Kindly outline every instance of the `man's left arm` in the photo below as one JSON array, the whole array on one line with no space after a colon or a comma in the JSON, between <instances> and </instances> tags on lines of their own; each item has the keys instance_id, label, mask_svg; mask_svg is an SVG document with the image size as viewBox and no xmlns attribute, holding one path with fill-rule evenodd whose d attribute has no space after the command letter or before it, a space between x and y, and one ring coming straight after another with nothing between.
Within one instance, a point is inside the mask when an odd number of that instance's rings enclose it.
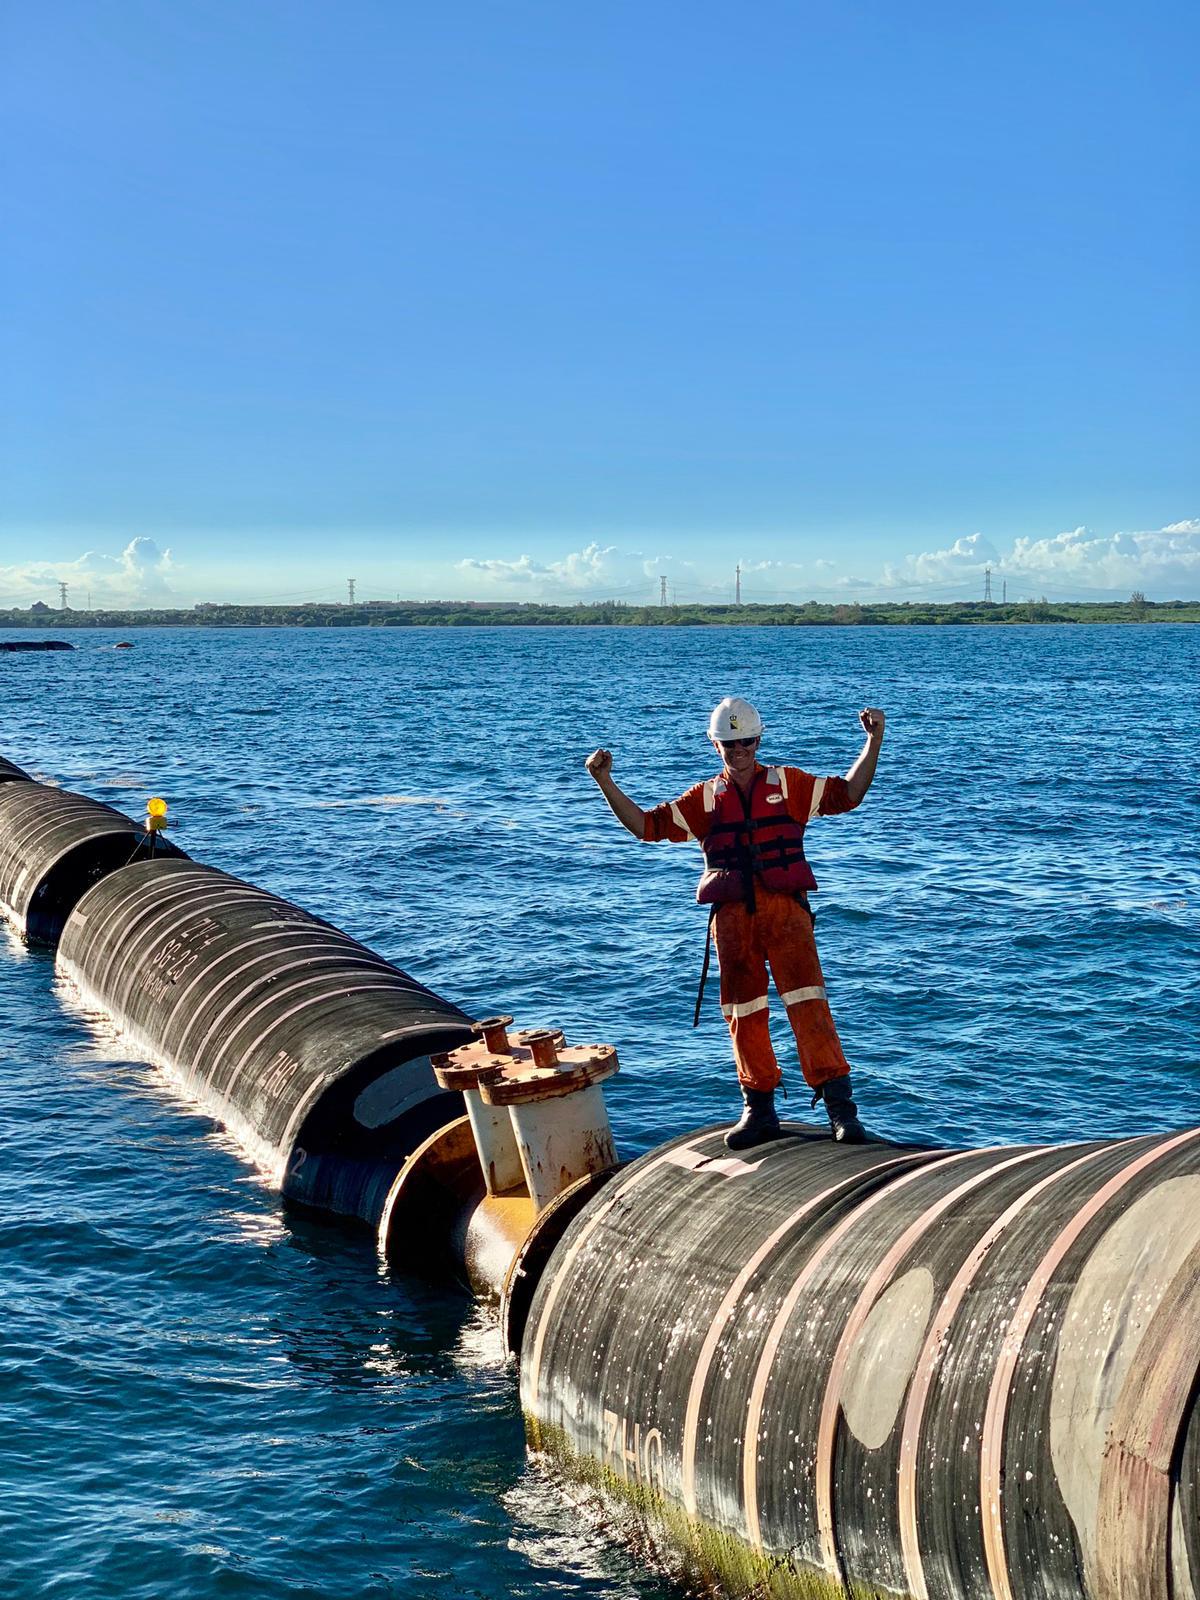
<instances>
[{"instance_id":1,"label":"man's left arm","mask_svg":"<svg viewBox=\"0 0 1200 1600\"><path fill-rule=\"evenodd\" d=\"M862 801L874 778L885 727L885 713L877 708L866 708L859 713L859 720L867 736L866 741L859 755L844 777L852 807L857 807Z\"/></svg>"}]
</instances>

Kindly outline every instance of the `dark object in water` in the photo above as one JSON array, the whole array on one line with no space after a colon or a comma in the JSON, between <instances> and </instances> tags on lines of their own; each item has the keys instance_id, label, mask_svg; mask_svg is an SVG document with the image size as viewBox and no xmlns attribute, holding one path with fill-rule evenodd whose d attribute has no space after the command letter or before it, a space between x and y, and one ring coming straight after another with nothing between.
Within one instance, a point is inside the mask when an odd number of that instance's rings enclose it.
<instances>
[{"instance_id":1,"label":"dark object in water","mask_svg":"<svg viewBox=\"0 0 1200 1600\"><path fill-rule=\"evenodd\" d=\"M133 643L129 641L122 641L115 644L113 648L118 650L134 648Z\"/></svg>"},{"instance_id":2,"label":"dark object in water","mask_svg":"<svg viewBox=\"0 0 1200 1600\"><path fill-rule=\"evenodd\" d=\"M11 652L50 651L69 651L74 650L75 646L65 641L53 640L38 640L34 641L0 641L0 651Z\"/></svg>"}]
</instances>

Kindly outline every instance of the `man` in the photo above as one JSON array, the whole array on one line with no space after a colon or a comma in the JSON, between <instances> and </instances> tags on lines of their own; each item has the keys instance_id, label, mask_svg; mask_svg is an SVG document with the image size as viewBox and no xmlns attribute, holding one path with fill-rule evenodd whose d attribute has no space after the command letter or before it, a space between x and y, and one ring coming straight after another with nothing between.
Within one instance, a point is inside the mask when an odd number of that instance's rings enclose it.
<instances>
[{"instance_id":1,"label":"man","mask_svg":"<svg viewBox=\"0 0 1200 1600\"><path fill-rule=\"evenodd\" d=\"M698 840L706 858L696 900L712 907L711 922L720 964L720 1001L728 1023L745 1108L739 1122L724 1137L729 1149L745 1150L779 1135L780 1127L773 1097L782 1076L769 1037L767 964L794 1033L804 1078L825 1105L835 1139L854 1144L866 1139L851 1092L850 1071L828 1006L807 894L818 887L802 849L805 826L814 816L846 813L860 804L874 778L885 725L884 712L871 707L858 714L867 742L845 777L817 777L795 767L764 767L755 759L764 726L755 708L740 698L726 698L713 710L707 734L723 761L722 773L645 813L613 781L611 752L599 748L585 764L620 823L637 838L650 842Z\"/></svg>"}]
</instances>

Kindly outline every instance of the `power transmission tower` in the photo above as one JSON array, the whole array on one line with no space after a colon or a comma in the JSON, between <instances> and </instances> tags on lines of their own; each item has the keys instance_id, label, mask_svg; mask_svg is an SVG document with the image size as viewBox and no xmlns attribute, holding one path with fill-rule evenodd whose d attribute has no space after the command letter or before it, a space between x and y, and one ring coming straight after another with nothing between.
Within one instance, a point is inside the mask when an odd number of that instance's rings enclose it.
<instances>
[{"instance_id":1,"label":"power transmission tower","mask_svg":"<svg viewBox=\"0 0 1200 1600\"><path fill-rule=\"evenodd\" d=\"M666 576L660 576L660 606L666 607L668 603L667 588L667 580Z\"/></svg>"},{"instance_id":2,"label":"power transmission tower","mask_svg":"<svg viewBox=\"0 0 1200 1600\"><path fill-rule=\"evenodd\" d=\"M348 596L348 602L351 607L355 604L355 592L356 580L353 578L348 578L347 582Z\"/></svg>"},{"instance_id":3,"label":"power transmission tower","mask_svg":"<svg viewBox=\"0 0 1200 1600\"><path fill-rule=\"evenodd\" d=\"M984 593L983 598L985 603L991 603L992 599L991 586L991 567L985 567L984 580Z\"/></svg>"},{"instance_id":4,"label":"power transmission tower","mask_svg":"<svg viewBox=\"0 0 1200 1600\"><path fill-rule=\"evenodd\" d=\"M1002 582L1002 603L1006 603L1007 595L1007 583L1005 578Z\"/></svg>"},{"instance_id":5,"label":"power transmission tower","mask_svg":"<svg viewBox=\"0 0 1200 1600\"><path fill-rule=\"evenodd\" d=\"M741 606L741 588L740 583L741 571L740 563L736 565L735 582L735 605Z\"/></svg>"},{"instance_id":6,"label":"power transmission tower","mask_svg":"<svg viewBox=\"0 0 1200 1600\"><path fill-rule=\"evenodd\" d=\"M68 583L60 581L58 585L60 592L60 609L65 612L68 608L67 603Z\"/></svg>"}]
</instances>

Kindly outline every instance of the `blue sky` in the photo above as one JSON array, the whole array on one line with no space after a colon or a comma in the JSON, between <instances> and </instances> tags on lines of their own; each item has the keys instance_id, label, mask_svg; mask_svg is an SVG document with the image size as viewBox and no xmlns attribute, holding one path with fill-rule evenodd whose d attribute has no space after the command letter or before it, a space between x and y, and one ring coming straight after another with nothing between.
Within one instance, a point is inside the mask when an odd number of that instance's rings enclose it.
<instances>
[{"instance_id":1,"label":"blue sky","mask_svg":"<svg viewBox=\"0 0 1200 1600\"><path fill-rule=\"evenodd\" d=\"M6 10L3 75L4 326L0 388L0 604L27 604L68 580L73 603L342 597L352 575L360 597L657 598L662 574L679 599L728 599L740 561L745 598L981 596L984 565L1016 595L1200 595L1198 132L1193 72L1200 32L1191 3L772 3L381 3L278 0L18 0Z\"/></svg>"}]
</instances>

